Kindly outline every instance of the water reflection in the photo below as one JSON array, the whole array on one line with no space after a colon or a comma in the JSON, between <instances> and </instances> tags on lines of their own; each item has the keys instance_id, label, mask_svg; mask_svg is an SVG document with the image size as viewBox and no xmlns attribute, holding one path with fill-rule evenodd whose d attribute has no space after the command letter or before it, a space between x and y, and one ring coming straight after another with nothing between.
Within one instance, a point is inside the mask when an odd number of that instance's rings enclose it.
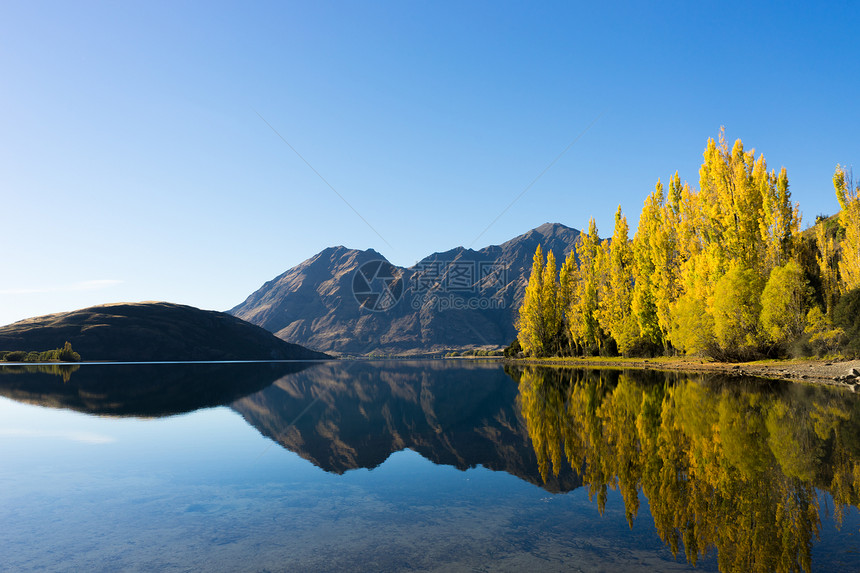
<instances>
[{"instance_id":1,"label":"water reflection","mask_svg":"<svg viewBox=\"0 0 860 573\"><path fill-rule=\"evenodd\" d=\"M0 395L17 401L48 407L69 409L92 414L124 416L153 417L173 415L208 407L225 405L268 386L281 377L303 370L313 364L309 362L271 363L194 363L107 364L75 365L18 365L0 366Z\"/></svg>"},{"instance_id":2,"label":"water reflection","mask_svg":"<svg viewBox=\"0 0 860 573\"><path fill-rule=\"evenodd\" d=\"M50 374L61 377L63 382L67 382L71 379L71 375L75 372L80 369L81 365L77 364L59 363L54 363L50 364L18 364L0 365L0 375L38 373Z\"/></svg>"},{"instance_id":3,"label":"water reflection","mask_svg":"<svg viewBox=\"0 0 860 573\"><path fill-rule=\"evenodd\" d=\"M840 525L845 508L860 503L860 401L855 395L829 389L764 381L712 378L693 379L661 373L529 368L507 370L519 384L519 402L537 458L539 471L545 479L570 467L581 476L602 512L609 488L621 491L630 527L639 510L640 492L646 496L659 535L675 555L682 546L687 559L692 564L715 547L721 571L810 571L812 543L818 535L825 502L821 492L832 494L835 522Z\"/></svg>"},{"instance_id":4,"label":"water reflection","mask_svg":"<svg viewBox=\"0 0 860 573\"><path fill-rule=\"evenodd\" d=\"M612 564L629 571L647 553L664 569L673 554L701 567L749 571L810 570L813 553L817 568L857 570L856 532L860 463L860 396L825 388L749 380L704 379L658 373L520 368L505 371L496 363L439 361L339 362L293 364L206 364L84 365L70 373L36 368L0 368L0 395L21 401L103 415L157 417L225 403L267 438L332 474L379 466L395 452L410 448L431 462L398 467L410 455L397 456L378 471L327 476L292 456L261 455L276 452L226 410L164 421L110 420L68 416L75 424L12 424L0 432L12 454L6 454L7 516L27 515L34 503L32 527L20 539L42 539L57 507L81 520L68 528L70 538L85 530L89 514L138 515L140 503L149 504L152 531L185 527L193 516L208 540L245 532L247 543L236 550L240 564L263 545L261 537L295 540L291 551L306 550L307 559L317 559L319 538L346 563L359 562L383 541L409 548L416 564L431 550L440 558L468 554L474 569L501 564L498 555L530 555L544 568L577 565L586 545L592 569ZM36 463L20 437L71 439ZM94 484L93 497L56 505L79 489L62 485L77 478ZM177 504L168 494L180 486L175 476L187 470L192 486ZM144 496L127 494L155 474L166 476ZM103 505L103 492L118 476L133 485L114 486L112 505ZM202 514L211 499L220 499L224 519ZM528 481L552 492L569 492L587 483L581 495L550 495L523 484ZM144 555L184 553L150 544ZM441 465L465 469L481 466L498 472L453 472ZM836 536L830 524L843 522L843 511L847 530ZM210 542L200 541L200 554L213 555ZM73 469L56 478L56 467L63 462ZM26 488L32 479L44 479L42 488ZM190 512L169 513L173 506L195 508ZM74 447L100 443L99 452ZM227 447L234 435L242 451ZM162 448L153 433L163 427ZM249 495L255 484L266 484L257 494ZM354 552L344 557L345 538ZM342 535L331 544L333 529ZM167 444L183 442L174 452ZM207 427L206 415L218 421Z\"/></svg>"},{"instance_id":5,"label":"water reflection","mask_svg":"<svg viewBox=\"0 0 860 573\"><path fill-rule=\"evenodd\" d=\"M229 405L260 433L326 471L340 475L348 470L378 467L394 453L409 448L438 465L448 465L463 470L480 466L505 472L553 492L566 492L581 486L581 479L567 468L542 478L524 421L517 406L517 386L496 363L457 363L437 361L355 362L330 362L318 363L248 363L104 364L83 365L71 375L38 366L0 367L0 395L25 403L102 415L150 417L166 416L218 405Z\"/></svg>"},{"instance_id":6,"label":"water reflection","mask_svg":"<svg viewBox=\"0 0 860 573\"><path fill-rule=\"evenodd\" d=\"M457 363L438 361L369 362L325 363L279 380L267 388L235 402L231 406L264 435L328 472L341 473L351 469L377 467L393 453L408 448L437 464L450 465L463 470L479 466L509 473L553 492L570 491L582 483L572 470L563 469L542 478L537 469L537 459L530 445L528 431L517 406L517 386L496 363Z\"/></svg>"}]
</instances>

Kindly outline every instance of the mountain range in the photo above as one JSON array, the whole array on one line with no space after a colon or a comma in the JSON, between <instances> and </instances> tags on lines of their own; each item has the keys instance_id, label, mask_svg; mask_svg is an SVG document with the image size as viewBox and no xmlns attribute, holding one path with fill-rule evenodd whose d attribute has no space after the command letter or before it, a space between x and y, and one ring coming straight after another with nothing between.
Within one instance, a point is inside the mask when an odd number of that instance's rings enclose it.
<instances>
[{"instance_id":1,"label":"mountain range","mask_svg":"<svg viewBox=\"0 0 860 573\"><path fill-rule=\"evenodd\" d=\"M341 355L422 355L474 348L497 349L507 345L516 337L515 322L538 244L553 252L559 264L579 243L580 231L560 224L547 223L504 243L476 250L460 247L429 255L411 267L395 266L373 249L357 250L341 246L328 248L267 282L228 313L266 329L284 340L321 351Z\"/></svg>"}]
</instances>

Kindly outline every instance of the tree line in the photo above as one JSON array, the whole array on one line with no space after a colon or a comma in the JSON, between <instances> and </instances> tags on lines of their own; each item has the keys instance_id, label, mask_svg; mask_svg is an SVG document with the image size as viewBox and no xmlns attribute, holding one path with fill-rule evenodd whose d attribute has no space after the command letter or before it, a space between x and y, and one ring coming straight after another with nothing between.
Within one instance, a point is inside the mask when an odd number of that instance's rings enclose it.
<instances>
[{"instance_id":1,"label":"tree line","mask_svg":"<svg viewBox=\"0 0 860 573\"><path fill-rule=\"evenodd\" d=\"M81 362L80 354L72 349L70 342L66 341L63 347L51 350L43 351L0 351L0 361L7 362L24 362L31 363L54 362Z\"/></svg>"},{"instance_id":2,"label":"tree line","mask_svg":"<svg viewBox=\"0 0 860 573\"><path fill-rule=\"evenodd\" d=\"M577 246L559 267L553 253L537 248L517 323L517 342L526 356L698 354L726 361L797 354L860 354L860 189L846 168L837 165L832 181L842 211L832 218L820 216L814 227L802 232L799 205L792 202L786 169L768 171L764 155L745 150L740 139L729 149L723 130L717 140L709 139L699 173L699 189L681 181L677 172L670 178L667 190L659 179L653 192L645 199L637 230L631 241L627 219L618 206L612 238L601 240L593 217Z\"/></svg>"}]
</instances>

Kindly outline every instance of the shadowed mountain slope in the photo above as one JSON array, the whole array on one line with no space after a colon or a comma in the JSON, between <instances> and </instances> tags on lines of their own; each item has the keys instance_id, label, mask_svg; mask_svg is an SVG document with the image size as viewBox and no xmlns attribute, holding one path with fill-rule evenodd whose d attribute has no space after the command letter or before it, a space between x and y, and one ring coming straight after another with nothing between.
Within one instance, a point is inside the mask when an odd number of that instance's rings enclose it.
<instances>
[{"instance_id":1,"label":"shadowed mountain slope","mask_svg":"<svg viewBox=\"0 0 860 573\"><path fill-rule=\"evenodd\" d=\"M0 328L0 350L41 351L61 347L68 340L84 361L281 360L304 360L328 358L323 354L279 339L266 330L222 312L203 310L188 306L163 302L143 302L100 305L70 312L47 315L23 320Z\"/></svg>"}]
</instances>

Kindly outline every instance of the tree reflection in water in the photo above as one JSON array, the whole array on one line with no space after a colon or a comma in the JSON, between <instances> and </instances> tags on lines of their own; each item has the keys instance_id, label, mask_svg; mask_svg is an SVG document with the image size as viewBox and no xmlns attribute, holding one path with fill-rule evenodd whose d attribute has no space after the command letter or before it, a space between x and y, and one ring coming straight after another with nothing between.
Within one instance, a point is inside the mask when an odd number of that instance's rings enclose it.
<instances>
[{"instance_id":1,"label":"tree reflection in water","mask_svg":"<svg viewBox=\"0 0 860 573\"><path fill-rule=\"evenodd\" d=\"M609 487L621 492L629 525L638 514L640 492L647 497L658 534L676 556L682 546L690 564L716 547L718 564L722 571L810 571L812 544L819 534L822 491L833 495L835 523L840 526L846 506L858 506L860 486L860 401L853 395L832 389L751 379L698 377L652 372L525 367L507 369L519 385L519 403L544 479L568 463L583 478L602 515Z\"/></svg>"}]
</instances>

